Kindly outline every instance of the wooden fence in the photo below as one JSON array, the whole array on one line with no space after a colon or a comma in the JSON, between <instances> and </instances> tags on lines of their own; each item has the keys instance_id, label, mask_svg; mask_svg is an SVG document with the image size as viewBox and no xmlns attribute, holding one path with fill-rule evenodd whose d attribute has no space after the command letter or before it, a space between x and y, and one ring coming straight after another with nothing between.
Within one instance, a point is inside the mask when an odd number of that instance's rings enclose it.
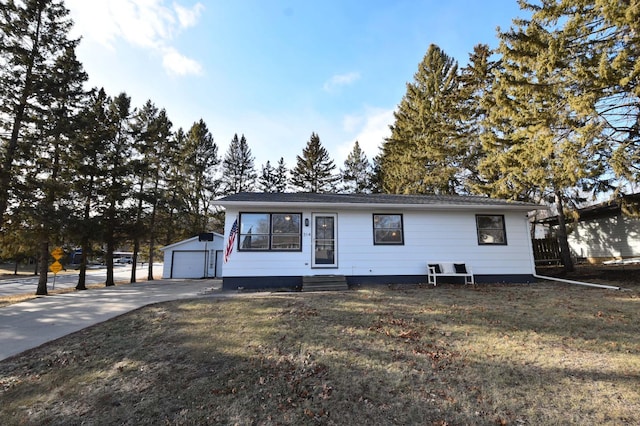
<instances>
[{"instance_id":1,"label":"wooden fence","mask_svg":"<svg viewBox=\"0 0 640 426\"><path fill-rule=\"evenodd\" d=\"M561 261L559 245L557 239L553 238L547 238L543 239L533 239L532 241L535 263L538 264L560 264Z\"/></svg>"}]
</instances>

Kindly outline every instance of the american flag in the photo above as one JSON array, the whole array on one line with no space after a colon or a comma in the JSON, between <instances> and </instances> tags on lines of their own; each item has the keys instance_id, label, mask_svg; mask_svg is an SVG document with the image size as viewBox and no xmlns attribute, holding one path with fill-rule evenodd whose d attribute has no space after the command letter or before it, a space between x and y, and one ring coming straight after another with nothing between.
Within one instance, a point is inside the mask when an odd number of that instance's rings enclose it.
<instances>
[{"instance_id":1,"label":"american flag","mask_svg":"<svg viewBox=\"0 0 640 426\"><path fill-rule=\"evenodd\" d=\"M231 254L233 250L234 242L238 231L237 220L238 219L236 219L233 224L230 231L229 237L227 242L227 246L225 250L224 258L224 262L227 263Z\"/></svg>"}]
</instances>

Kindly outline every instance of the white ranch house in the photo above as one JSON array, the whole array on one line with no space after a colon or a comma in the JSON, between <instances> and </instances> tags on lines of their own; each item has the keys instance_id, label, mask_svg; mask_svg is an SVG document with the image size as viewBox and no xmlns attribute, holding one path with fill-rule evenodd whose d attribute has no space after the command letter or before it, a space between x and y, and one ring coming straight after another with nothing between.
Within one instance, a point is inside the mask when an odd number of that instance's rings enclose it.
<instances>
[{"instance_id":1,"label":"white ranch house","mask_svg":"<svg viewBox=\"0 0 640 426\"><path fill-rule=\"evenodd\" d=\"M476 283L503 282L533 282L535 270L527 213L545 207L528 203L467 196L433 196L370 194L258 193L239 193L222 198L216 202L226 208L225 237L227 244L235 221L238 230L224 269L223 288L300 288L304 277L329 275L344 276L348 285L392 283L427 283L428 264L464 263L473 274Z\"/></svg>"}]
</instances>

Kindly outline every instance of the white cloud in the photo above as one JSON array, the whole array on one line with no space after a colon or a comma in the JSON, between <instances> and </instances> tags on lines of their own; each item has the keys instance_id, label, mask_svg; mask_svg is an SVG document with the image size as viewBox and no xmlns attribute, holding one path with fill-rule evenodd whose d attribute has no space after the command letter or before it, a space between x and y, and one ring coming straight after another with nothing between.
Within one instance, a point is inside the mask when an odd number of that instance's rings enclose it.
<instances>
[{"instance_id":1,"label":"white cloud","mask_svg":"<svg viewBox=\"0 0 640 426\"><path fill-rule=\"evenodd\" d=\"M342 167L346 158L357 140L370 161L379 153L379 149L384 139L390 135L389 125L393 124L393 109L388 109L365 107L362 113L345 116L342 121L343 127L313 110L304 109L293 111L274 111L267 113L256 111L243 111L241 116L227 118L224 123L215 124L215 137L221 148L221 153L224 153L234 132L244 133L255 157L256 168L270 160L272 164L276 162L283 156L289 168L295 166L296 156L301 154L312 132L316 132L319 136L322 144L329 152L331 157L338 168ZM204 114L207 116L216 114Z\"/></svg>"},{"instance_id":2,"label":"white cloud","mask_svg":"<svg viewBox=\"0 0 640 426\"><path fill-rule=\"evenodd\" d=\"M186 8L174 2L173 7L177 15L180 24L182 28L188 28L194 26L197 22L201 14L204 9L204 5L200 3L195 4L191 9Z\"/></svg>"},{"instance_id":3,"label":"white cloud","mask_svg":"<svg viewBox=\"0 0 640 426\"><path fill-rule=\"evenodd\" d=\"M356 133L349 141L342 144L338 147L338 152L340 160L336 164L341 164L351 151L355 142L358 141L361 148L366 154L368 159L372 160L375 156L379 154L379 149L385 138L389 137L391 133L389 127L394 122L393 109L388 110L377 108L366 108L364 114L357 116L346 116L343 122L345 131L350 131L347 127L354 125L358 127L351 127L352 133Z\"/></svg>"},{"instance_id":4,"label":"white cloud","mask_svg":"<svg viewBox=\"0 0 640 426\"><path fill-rule=\"evenodd\" d=\"M364 117L360 115L346 115L343 119L343 129L347 132L351 133L357 130L364 120Z\"/></svg>"},{"instance_id":5,"label":"white cloud","mask_svg":"<svg viewBox=\"0 0 640 426\"><path fill-rule=\"evenodd\" d=\"M360 78L360 74L357 72L348 72L350 73L336 75L332 76L328 81L323 84L323 90L327 92L333 92L340 88L340 87L352 84Z\"/></svg>"},{"instance_id":6,"label":"white cloud","mask_svg":"<svg viewBox=\"0 0 640 426\"><path fill-rule=\"evenodd\" d=\"M66 5L70 9L70 14L74 22L73 28L71 32L71 37L78 37L82 36L85 40L89 40L101 44L106 47L113 49L113 43L119 32L118 23L111 14L109 2L106 0L95 0L91 2L84 0L67 0Z\"/></svg>"},{"instance_id":7,"label":"white cloud","mask_svg":"<svg viewBox=\"0 0 640 426\"><path fill-rule=\"evenodd\" d=\"M174 26L175 20L171 10L165 7L160 3L152 1L119 0L111 3L114 17L121 32L121 37L131 44L146 48L159 48L170 40L174 31Z\"/></svg>"},{"instance_id":8,"label":"white cloud","mask_svg":"<svg viewBox=\"0 0 640 426\"><path fill-rule=\"evenodd\" d=\"M116 41L120 40L139 48L148 49L155 53L159 53L163 58L163 64L168 74L175 75L202 74L202 68L195 60L187 58L178 52L171 45L171 41L181 30L195 25L204 7L201 3L197 3L191 8L186 8L174 2L172 8L164 5L164 0L66 0L75 24L73 32L74 36L82 36L85 40L94 42L114 50Z\"/></svg>"},{"instance_id":9,"label":"white cloud","mask_svg":"<svg viewBox=\"0 0 640 426\"><path fill-rule=\"evenodd\" d=\"M196 75L201 75L203 71L201 66L198 62L183 55L173 48L167 48L163 55L163 66L168 73L173 76Z\"/></svg>"}]
</instances>

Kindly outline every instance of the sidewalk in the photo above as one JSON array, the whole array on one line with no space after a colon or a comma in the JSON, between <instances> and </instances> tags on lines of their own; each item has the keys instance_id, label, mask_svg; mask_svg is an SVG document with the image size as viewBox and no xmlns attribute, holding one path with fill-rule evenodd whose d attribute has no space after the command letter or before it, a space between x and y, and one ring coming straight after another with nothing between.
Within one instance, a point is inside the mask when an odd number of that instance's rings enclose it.
<instances>
[{"instance_id":1,"label":"sidewalk","mask_svg":"<svg viewBox=\"0 0 640 426\"><path fill-rule=\"evenodd\" d=\"M0 361L9 357L93 325L146 305L165 301L201 297L211 294L211 290L219 290L221 286L220 280L157 280L104 288L47 296L0 308Z\"/></svg>"}]
</instances>

